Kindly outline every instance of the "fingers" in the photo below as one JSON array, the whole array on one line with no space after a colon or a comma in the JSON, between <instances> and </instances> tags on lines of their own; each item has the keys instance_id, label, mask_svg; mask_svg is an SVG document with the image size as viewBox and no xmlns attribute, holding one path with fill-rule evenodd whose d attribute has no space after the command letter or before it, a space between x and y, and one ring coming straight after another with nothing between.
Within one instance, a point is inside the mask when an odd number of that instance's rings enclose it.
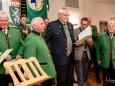
<instances>
[{"instance_id":1,"label":"fingers","mask_svg":"<svg viewBox=\"0 0 115 86\"><path fill-rule=\"evenodd\" d=\"M21 55L17 55L16 58L16 60L21 59L22 59L22 56Z\"/></svg>"},{"instance_id":2,"label":"fingers","mask_svg":"<svg viewBox=\"0 0 115 86\"><path fill-rule=\"evenodd\" d=\"M5 60L6 59L8 61L12 60L12 58L10 55L6 56Z\"/></svg>"}]
</instances>

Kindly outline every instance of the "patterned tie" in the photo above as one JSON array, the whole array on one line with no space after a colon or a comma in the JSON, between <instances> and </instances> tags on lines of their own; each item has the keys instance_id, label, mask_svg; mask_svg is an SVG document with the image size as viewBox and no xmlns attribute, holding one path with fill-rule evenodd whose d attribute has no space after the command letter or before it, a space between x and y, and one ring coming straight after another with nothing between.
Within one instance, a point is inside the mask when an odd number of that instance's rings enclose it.
<instances>
[{"instance_id":1,"label":"patterned tie","mask_svg":"<svg viewBox=\"0 0 115 86\"><path fill-rule=\"evenodd\" d=\"M112 40L113 34L110 34L110 62L112 62Z\"/></svg>"},{"instance_id":2,"label":"patterned tie","mask_svg":"<svg viewBox=\"0 0 115 86\"><path fill-rule=\"evenodd\" d=\"M6 39L7 41L8 39L8 30L6 28L4 31Z\"/></svg>"},{"instance_id":3,"label":"patterned tie","mask_svg":"<svg viewBox=\"0 0 115 86\"><path fill-rule=\"evenodd\" d=\"M64 24L64 30L66 35L67 41L67 56L69 56L69 55L72 51L72 41L70 36L70 32L69 32L67 24Z\"/></svg>"},{"instance_id":4,"label":"patterned tie","mask_svg":"<svg viewBox=\"0 0 115 86\"><path fill-rule=\"evenodd\" d=\"M7 41L8 39L8 30L6 29L2 29L3 33L4 32L6 39Z\"/></svg>"}]
</instances>

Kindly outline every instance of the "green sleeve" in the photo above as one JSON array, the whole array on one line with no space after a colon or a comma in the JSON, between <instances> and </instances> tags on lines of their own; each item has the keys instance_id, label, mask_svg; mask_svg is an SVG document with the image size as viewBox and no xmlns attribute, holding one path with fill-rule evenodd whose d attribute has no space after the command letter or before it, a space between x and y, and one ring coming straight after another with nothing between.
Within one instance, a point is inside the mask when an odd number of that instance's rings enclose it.
<instances>
[{"instance_id":1,"label":"green sleeve","mask_svg":"<svg viewBox=\"0 0 115 86\"><path fill-rule=\"evenodd\" d=\"M94 41L98 41L98 34L97 27L93 25L92 26L92 36Z\"/></svg>"}]
</instances>

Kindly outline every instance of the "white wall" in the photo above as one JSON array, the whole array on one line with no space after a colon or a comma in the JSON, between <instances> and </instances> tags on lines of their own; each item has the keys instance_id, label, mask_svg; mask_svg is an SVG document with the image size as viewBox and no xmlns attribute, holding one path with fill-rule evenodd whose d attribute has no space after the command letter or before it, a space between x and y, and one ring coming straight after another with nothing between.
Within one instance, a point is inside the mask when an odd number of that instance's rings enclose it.
<instances>
[{"instance_id":1,"label":"white wall","mask_svg":"<svg viewBox=\"0 0 115 86\"><path fill-rule=\"evenodd\" d=\"M68 9L70 13L70 21L73 21L79 25L76 27L80 26L80 19L83 17L91 17L92 19L92 24L96 25L98 28L99 30L99 21L108 21L111 17L115 16L115 10L114 12L115 4L111 4L111 5L99 3L91 0L79 0L79 8L72 8L68 7ZM51 22L52 21L56 19L57 19L57 13L58 9L65 6L65 0L50 0L50 9L48 13L48 16Z\"/></svg>"}]
</instances>

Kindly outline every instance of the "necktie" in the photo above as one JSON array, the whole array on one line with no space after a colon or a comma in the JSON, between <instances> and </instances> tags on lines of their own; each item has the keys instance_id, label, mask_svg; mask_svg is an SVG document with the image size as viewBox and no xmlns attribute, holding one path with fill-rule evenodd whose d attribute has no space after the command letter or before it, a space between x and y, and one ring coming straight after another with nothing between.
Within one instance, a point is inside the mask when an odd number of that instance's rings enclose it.
<instances>
[{"instance_id":1,"label":"necktie","mask_svg":"<svg viewBox=\"0 0 115 86\"><path fill-rule=\"evenodd\" d=\"M110 60L112 63L112 40L113 34L110 34Z\"/></svg>"},{"instance_id":2,"label":"necktie","mask_svg":"<svg viewBox=\"0 0 115 86\"><path fill-rule=\"evenodd\" d=\"M6 39L7 41L8 39L8 30L6 28L4 31Z\"/></svg>"},{"instance_id":3,"label":"necktie","mask_svg":"<svg viewBox=\"0 0 115 86\"><path fill-rule=\"evenodd\" d=\"M6 29L1 30L4 32L6 39L7 41L8 39L8 30Z\"/></svg>"},{"instance_id":4,"label":"necktie","mask_svg":"<svg viewBox=\"0 0 115 86\"><path fill-rule=\"evenodd\" d=\"M69 55L72 51L72 43L69 30L68 31L68 27L67 24L64 24L64 30L66 35L67 41L67 56L69 56Z\"/></svg>"}]
</instances>

